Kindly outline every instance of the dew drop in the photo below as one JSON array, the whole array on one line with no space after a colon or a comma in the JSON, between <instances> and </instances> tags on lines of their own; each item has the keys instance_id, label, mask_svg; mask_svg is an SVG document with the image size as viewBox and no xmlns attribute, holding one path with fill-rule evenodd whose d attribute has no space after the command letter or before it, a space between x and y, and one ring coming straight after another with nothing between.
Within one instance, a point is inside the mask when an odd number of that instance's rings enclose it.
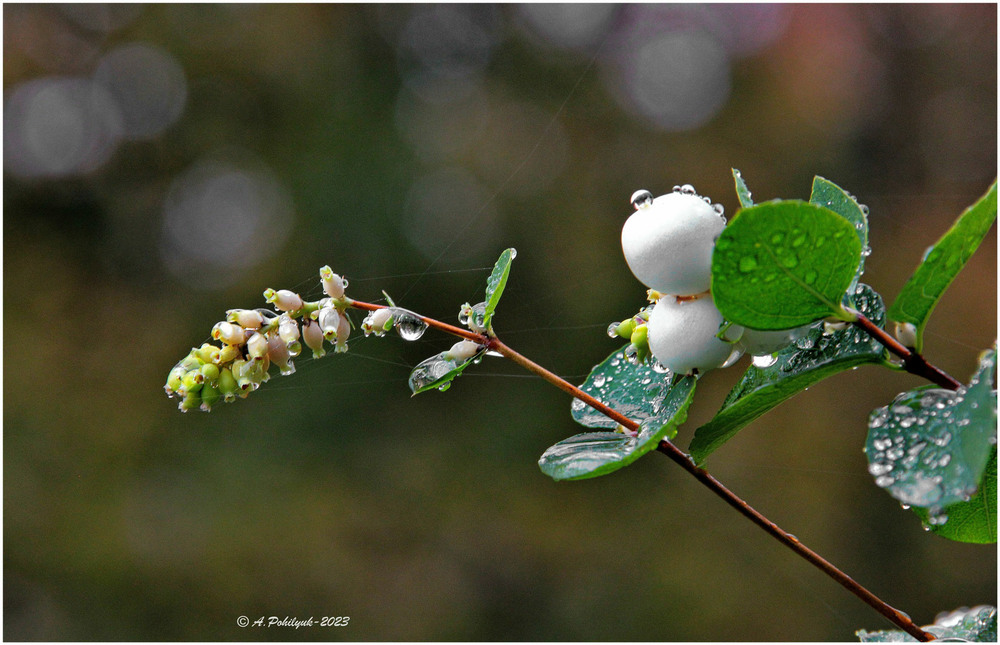
<instances>
[{"instance_id":1,"label":"dew drop","mask_svg":"<svg viewBox=\"0 0 1000 645\"><path fill-rule=\"evenodd\" d=\"M596 374L593 381L594 386L599 388L604 386L607 380L605 374Z\"/></svg>"},{"instance_id":2,"label":"dew drop","mask_svg":"<svg viewBox=\"0 0 1000 645\"><path fill-rule=\"evenodd\" d=\"M574 398L571 405L571 410L578 412L583 410L587 405L581 400L577 398Z\"/></svg>"},{"instance_id":3,"label":"dew drop","mask_svg":"<svg viewBox=\"0 0 1000 645\"><path fill-rule=\"evenodd\" d=\"M407 341L415 341L422 337L429 325L414 314L402 310L398 310L394 312L394 327L401 338Z\"/></svg>"},{"instance_id":4,"label":"dew drop","mask_svg":"<svg viewBox=\"0 0 1000 645\"><path fill-rule=\"evenodd\" d=\"M444 383L437 388L439 391L444 392L448 390L451 386L451 382L449 381Z\"/></svg>"},{"instance_id":5,"label":"dew drop","mask_svg":"<svg viewBox=\"0 0 1000 645\"><path fill-rule=\"evenodd\" d=\"M691 184L685 184L679 187L679 193L686 195L695 195L697 194L696 190Z\"/></svg>"},{"instance_id":6,"label":"dew drop","mask_svg":"<svg viewBox=\"0 0 1000 645\"><path fill-rule=\"evenodd\" d=\"M738 266L739 270L743 273L749 273L753 271L757 268L758 264L756 259L752 256L744 256L740 258Z\"/></svg>"},{"instance_id":7,"label":"dew drop","mask_svg":"<svg viewBox=\"0 0 1000 645\"><path fill-rule=\"evenodd\" d=\"M654 359L651 364L651 369L655 372L661 374L669 374L670 370L665 366L657 360Z\"/></svg>"},{"instance_id":8,"label":"dew drop","mask_svg":"<svg viewBox=\"0 0 1000 645\"><path fill-rule=\"evenodd\" d=\"M651 192L645 189L641 189L634 192L629 200L635 210L651 206L654 200Z\"/></svg>"},{"instance_id":9,"label":"dew drop","mask_svg":"<svg viewBox=\"0 0 1000 645\"><path fill-rule=\"evenodd\" d=\"M719 216L723 216L724 214L724 207L721 203L716 203L711 205L713 209Z\"/></svg>"},{"instance_id":10,"label":"dew drop","mask_svg":"<svg viewBox=\"0 0 1000 645\"><path fill-rule=\"evenodd\" d=\"M776 354L768 354L764 355L753 356L752 360L752 364L759 369L765 369L771 367L777 362L777 358Z\"/></svg>"},{"instance_id":11,"label":"dew drop","mask_svg":"<svg viewBox=\"0 0 1000 645\"><path fill-rule=\"evenodd\" d=\"M618 338L618 333L617 329L621 322L612 322L607 329L607 335L611 338Z\"/></svg>"}]
</instances>

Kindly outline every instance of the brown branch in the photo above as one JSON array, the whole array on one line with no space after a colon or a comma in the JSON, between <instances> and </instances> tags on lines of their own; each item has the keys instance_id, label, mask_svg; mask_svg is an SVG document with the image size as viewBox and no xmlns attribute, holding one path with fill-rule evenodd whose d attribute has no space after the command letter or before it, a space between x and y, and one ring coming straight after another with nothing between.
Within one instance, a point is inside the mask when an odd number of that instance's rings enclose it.
<instances>
[{"instance_id":1,"label":"brown branch","mask_svg":"<svg viewBox=\"0 0 1000 645\"><path fill-rule=\"evenodd\" d=\"M884 330L877 326L869 319L859 312L855 312L857 317L853 324L866 332L903 361L903 368L910 373L920 376L942 387L952 390L958 390L962 384L939 368L931 364L920 354L904 346Z\"/></svg>"}]
</instances>

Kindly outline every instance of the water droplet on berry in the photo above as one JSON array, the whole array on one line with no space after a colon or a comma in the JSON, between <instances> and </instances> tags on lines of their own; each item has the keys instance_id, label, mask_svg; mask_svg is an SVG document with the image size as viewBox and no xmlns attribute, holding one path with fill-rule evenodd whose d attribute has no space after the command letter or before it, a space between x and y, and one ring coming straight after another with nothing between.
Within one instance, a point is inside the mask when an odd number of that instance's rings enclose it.
<instances>
[{"instance_id":1,"label":"water droplet on berry","mask_svg":"<svg viewBox=\"0 0 1000 645\"><path fill-rule=\"evenodd\" d=\"M634 192L631 197L630 200L631 205L637 210L652 205L653 201L653 196L651 192L645 189L641 189Z\"/></svg>"}]
</instances>

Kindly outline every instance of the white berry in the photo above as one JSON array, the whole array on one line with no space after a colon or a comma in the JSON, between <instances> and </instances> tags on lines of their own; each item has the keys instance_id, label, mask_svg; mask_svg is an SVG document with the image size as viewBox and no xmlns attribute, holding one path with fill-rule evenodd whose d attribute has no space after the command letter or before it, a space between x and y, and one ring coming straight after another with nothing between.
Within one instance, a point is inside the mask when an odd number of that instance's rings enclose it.
<instances>
[{"instance_id":1,"label":"white berry","mask_svg":"<svg viewBox=\"0 0 1000 645\"><path fill-rule=\"evenodd\" d=\"M641 283L662 293L681 295L694 295L708 290L710 285L712 252L715 240L725 227L725 220L714 207L697 195L684 192L673 192L650 200L635 201L636 209L623 226L621 237L624 256L629 267Z\"/></svg>"},{"instance_id":2,"label":"white berry","mask_svg":"<svg viewBox=\"0 0 1000 645\"><path fill-rule=\"evenodd\" d=\"M647 338L651 352L660 363L675 373L688 374L695 370L702 372L722 366L738 348L734 343L724 341L717 337L723 318L710 296L689 300L679 300L673 296L664 296L658 300L649 317ZM726 337L731 341L738 339L744 330L741 326L733 325L726 331Z\"/></svg>"}]
</instances>

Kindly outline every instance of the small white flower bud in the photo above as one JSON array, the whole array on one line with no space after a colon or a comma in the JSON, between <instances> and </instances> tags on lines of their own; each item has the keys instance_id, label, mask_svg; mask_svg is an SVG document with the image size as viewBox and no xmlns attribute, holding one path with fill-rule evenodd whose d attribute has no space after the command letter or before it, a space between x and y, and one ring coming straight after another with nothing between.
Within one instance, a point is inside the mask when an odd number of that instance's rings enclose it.
<instances>
[{"instance_id":1,"label":"small white flower bud","mask_svg":"<svg viewBox=\"0 0 1000 645\"><path fill-rule=\"evenodd\" d=\"M350 323L346 315L340 317L337 329L335 351L340 353L348 351L347 342L350 332Z\"/></svg>"},{"instance_id":2,"label":"small white flower bud","mask_svg":"<svg viewBox=\"0 0 1000 645\"><path fill-rule=\"evenodd\" d=\"M303 306L302 298L296 293L289 290L279 290L267 289L264 293L264 298L278 309L284 311L293 311L299 309Z\"/></svg>"},{"instance_id":3,"label":"small white flower bud","mask_svg":"<svg viewBox=\"0 0 1000 645\"><path fill-rule=\"evenodd\" d=\"M306 319L303 323L302 337L313 352L314 358L320 358L326 354L323 344L324 338L322 329L318 322L312 320Z\"/></svg>"},{"instance_id":4,"label":"small white flower bud","mask_svg":"<svg viewBox=\"0 0 1000 645\"><path fill-rule=\"evenodd\" d=\"M218 323L214 326L211 334L213 339L220 340L224 343L230 345L238 345L243 344L246 340L245 330L241 326L228 322L223 321Z\"/></svg>"},{"instance_id":5,"label":"small white flower bud","mask_svg":"<svg viewBox=\"0 0 1000 645\"><path fill-rule=\"evenodd\" d=\"M895 336L897 340L906 347L910 349L916 348L917 344L917 330L916 326L908 322L897 322L895 325Z\"/></svg>"},{"instance_id":6,"label":"small white flower bud","mask_svg":"<svg viewBox=\"0 0 1000 645\"><path fill-rule=\"evenodd\" d=\"M295 372L294 364L289 360L290 356L287 346L278 335L272 335L267 341L267 355L271 362L277 365L284 376Z\"/></svg>"},{"instance_id":7,"label":"small white flower bud","mask_svg":"<svg viewBox=\"0 0 1000 645\"><path fill-rule=\"evenodd\" d=\"M268 341L266 337L258 332L254 332L246 343L248 356L253 359L262 359L268 352Z\"/></svg>"},{"instance_id":8,"label":"small white flower bud","mask_svg":"<svg viewBox=\"0 0 1000 645\"><path fill-rule=\"evenodd\" d=\"M264 324L264 317L260 312L253 310L238 309L227 311L227 320L248 329L258 329Z\"/></svg>"},{"instance_id":9,"label":"small white flower bud","mask_svg":"<svg viewBox=\"0 0 1000 645\"><path fill-rule=\"evenodd\" d=\"M286 314L282 314L279 318L278 327L278 335L288 346L298 340L300 333L297 321Z\"/></svg>"},{"instance_id":10,"label":"small white flower bud","mask_svg":"<svg viewBox=\"0 0 1000 645\"><path fill-rule=\"evenodd\" d=\"M463 362L475 356L480 350L480 346L475 342L468 340L463 340L454 344L448 351L448 353L452 359L459 362Z\"/></svg>"},{"instance_id":11,"label":"small white flower bud","mask_svg":"<svg viewBox=\"0 0 1000 645\"><path fill-rule=\"evenodd\" d=\"M324 307L319 310L317 320L319 325L322 330L324 337L328 340L334 340L337 336L341 318L337 310L333 307Z\"/></svg>"},{"instance_id":12,"label":"small white flower bud","mask_svg":"<svg viewBox=\"0 0 1000 645\"><path fill-rule=\"evenodd\" d=\"M362 329L367 336L373 333L377 336L383 336L387 330L386 328L392 318L392 314L391 310L386 308L373 311L367 315L362 324Z\"/></svg>"},{"instance_id":13,"label":"small white flower bud","mask_svg":"<svg viewBox=\"0 0 1000 645\"><path fill-rule=\"evenodd\" d=\"M347 285L346 281L339 275L333 272L329 266L323 266L320 270L321 283L326 294L332 298L339 299L343 297L345 288Z\"/></svg>"}]
</instances>

